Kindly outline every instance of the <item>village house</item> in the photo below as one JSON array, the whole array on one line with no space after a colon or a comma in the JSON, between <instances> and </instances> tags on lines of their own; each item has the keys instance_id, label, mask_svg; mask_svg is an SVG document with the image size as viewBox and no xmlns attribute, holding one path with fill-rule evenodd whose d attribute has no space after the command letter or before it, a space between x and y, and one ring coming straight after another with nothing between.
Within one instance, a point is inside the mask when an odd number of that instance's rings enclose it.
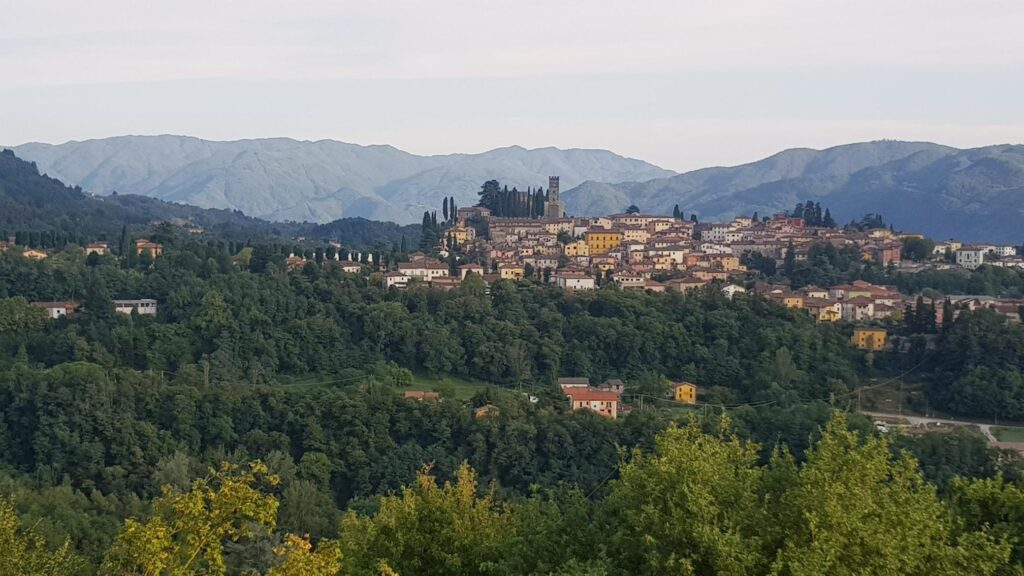
<instances>
[{"instance_id":1,"label":"village house","mask_svg":"<svg viewBox=\"0 0 1024 576\"><path fill-rule=\"evenodd\" d=\"M398 271L404 275L414 278L418 278L422 280L429 280L438 277L449 275L449 268L448 264L432 258L423 258L408 262L403 262L398 264Z\"/></svg>"},{"instance_id":2,"label":"village house","mask_svg":"<svg viewBox=\"0 0 1024 576\"><path fill-rule=\"evenodd\" d=\"M384 288L389 288L394 287L399 289L403 289L407 287L410 277L400 272L390 272L383 275Z\"/></svg>"},{"instance_id":3,"label":"village house","mask_svg":"<svg viewBox=\"0 0 1024 576\"><path fill-rule=\"evenodd\" d=\"M858 297L854 298L846 299L841 302L842 312L842 320L849 322L853 322L868 321L874 319L874 303L870 298L864 297Z\"/></svg>"},{"instance_id":4,"label":"village house","mask_svg":"<svg viewBox=\"0 0 1024 576\"><path fill-rule=\"evenodd\" d=\"M688 382L679 382L672 385L673 393L673 397L676 402L693 405L697 403L697 387L695 384Z\"/></svg>"},{"instance_id":5,"label":"village house","mask_svg":"<svg viewBox=\"0 0 1024 576\"><path fill-rule=\"evenodd\" d=\"M585 377L558 377L557 382L558 386L564 391L566 388L589 387L590 383L589 379Z\"/></svg>"},{"instance_id":6,"label":"village house","mask_svg":"<svg viewBox=\"0 0 1024 576\"><path fill-rule=\"evenodd\" d=\"M722 292L731 300L738 293L745 293L746 289L743 287L736 284L728 284L722 288Z\"/></svg>"},{"instance_id":7,"label":"village house","mask_svg":"<svg viewBox=\"0 0 1024 576\"><path fill-rule=\"evenodd\" d=\"M22 251L22 256L28 259L33 260L42 260L48 258L48 254L43 251L30 248Z\"/></svg>"},{"instance_id":8,"label":"village house","mask_svg":"<svg viewBox=\"0 0 1024 576\"><path fill-rule=\"evenodd\" d=\"M704 287L709 282L696 278L679 278L668 280L665 284L668 291L686 292Z\"/></svg>"},{"instance_id":9,"label":"village house","mask_svg":"<svg viewBox=\"0 0 1024 576\"><path fill-rule=\"evenodd\" d=\"M114 300L113 304L116 312L129 315L133 312L139 315L148 315L155 316L157 313L157 301L153 299L131 299L127 300Z\"/></svg>"},{"instance_id":10,"label":"village house","mask_svg":"<svg viewBox=\"0 0 1024 576\"><path fill-rule=\"evenodd\" d=\"M621 397L625 390L625 383L620 379L609 379L599 386L598 385L598 389L606 391L610 391L616 393Z\"/></svg>"},{"instance_id":11,"label":"village house","mask_svg":"<svg viewBox=\"0 0 1024 576\"><path fill-rule=\"evenodd\" d=\"M590 291L596 288L595 278L580 272L563 271L553 275L553 280L559 288L570 291Z\"/></svg>"},{"instance_id":12,"label":"village house","mask_svg":"<svg viewBox=\"0 0 1024 576\"><path fill-rule=\"evenodd\" d=\"M570 387L562 389L569 400L572 411L589 410L613 419L617 418L619 398L619 394L612 392L589 387Z\"/></svg>"},{"instance_id":13,"label":"village house","mask_svg":"<svg viewBox=\"0 0 1024 576\"><path fill-rule=\"evenodd\" d=\"M885 329L869 327L856 327L853 332L852 341L855 346L860 349L874 351L882 350L886 344L886 337L887 333Z\"/></svg>"},{"instance_id":14,"label":"village house","mask_svg":"<svg viewBox=\"0 0 1024 576\"><path fill-rule=\"evenodd\" d=\"M985 263L985 257L987 253L986 249L978 247L964 247L956 251L956 264L970 270L976 269Z\"/></svg>"},{"instance_id":15,"label":"village house","mask_svg":"<svg viewBox=\"0 0 1024 576\"><path fill-rule=\"evenodd\" d=\"M525 274L525 267L514 261L504 261L499 263L498 270L500 278L506 280L519 280L523 278Z\"/></svg>"},{"instance_id":16,"label":"village house","mask_svg":"<svg viewBox=\"0 0 1024 576\"><path fill-rule=\"evenodd\" d=\"M340 268L343 272L350 273L359 273L362 271L363 265L357 262L342 261L338 264Z\"/></svg>"},{"instance_id":17,"label":"village house","mask_svg":"<svg viewBox=\"0 0 1024 576\"><path fill-rule=\"evenodd\" d=\"M461 265L459 268L460 275L460 279L464 280L469 273L472 272L481 275L485 272L481 265L474 263L469 264Z\"/></svg>"},{"instance_id":18,"label":"village house","mask_svg":"<svg viewBox=\"0 0 1024 576\"><path fill-rule=\"evenodd\" d=\"M152 242L146 239L137 239L135 242L135 248L136 256L140 256L144 253L149 253L154 258L161 256L163 250L162 245Z\"/></svg>"},{"instance_id":19,"label":"village house","mask_svg":"<svg viewBox=\"0 0 1024 576\"><path fill-rule=\"evenodd\" d=\"M612 280L622 289L631 289L644 288L645 280L642 275L632 274L616 274Z\"/></svg>"},{"instance_id":20,"label":"village house","mask_svg":"<svg viewBox=\"0 0 1024 576\"><path fill-rule=\"evenodd\" d=\"M620 230L616 229L607 229L592 227L585 233L585 239L589 252L590 256L606 254L613 249L618 247L621 243L622 239L622 234Z\"/></svg>"},{"instance_id":21,"label":"village house","mask_svg":"<svg viewBox=\"0 0 1024 576\"><path fill-rule=\"evenodd\" d=\"M649 291L657 293L661 293L666 291L666 284L650 279L645 279L644 289Z\"/></svg>"},{"instance_id":22,"label":"village house","mask_svg":"<svg viewBox=\"0 0 1024 576\"><path fill-rule=\"evenodd\" d=\"M825 299L807 297L804 301L804 307L818 323L831 323L840 321L842 318L842 304L837 301L832 301Z\"/></svg>"},{"instance_id":23,"label":"village house","mask_svg":"<svg viewBox=\"0 0 1024 576\"><path fill-rule=\"evenodd\" d=\"M109 250L109 246L107 242L95 242L87 245L84 250L87 257L88 256L94 254L101 256L108 254Z\"/></svg>"},{"instance_id":24,"label":"village house","mask_svg":"<svg viewBox=\"0 0 1024 576\"><path fill-rule=\"evenodd\" d=\"M70 301L50 302L41 301L29 303L31 306L44 309L49 319L55 319L73 314L77 307L77 303Z\"/></svg>"}]
</instances>

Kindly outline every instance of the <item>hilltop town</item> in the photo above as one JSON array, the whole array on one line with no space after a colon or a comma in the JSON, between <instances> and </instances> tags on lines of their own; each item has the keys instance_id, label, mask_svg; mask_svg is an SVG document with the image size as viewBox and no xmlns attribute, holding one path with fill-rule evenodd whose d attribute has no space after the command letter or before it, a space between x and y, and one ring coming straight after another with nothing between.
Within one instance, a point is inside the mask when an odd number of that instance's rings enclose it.
<instances>
[{"instance_id":1,"label":"hilltop town","mask_svg":"<svg viewBox=\"0 0 1024 576\"><path fill-rule=\"evenodd\" d=\"M1015 245L967 244L954 240L933 241L918 233L894 231L890 226L837 227L829 214L808 202L805 214L796 211L765 216L739 216L725 223L701 222L678 211L672 216L642 214L635 206L623 213L597 217L566 217L559 195L559 177L552 176L546 193L505 191L496 211L484 205L452 208L446 198L438 245L412 254L381 277L385 286L401 289L416 281L443 288L456 287L472 272L488 283L498 280L529 280L555 285L568 291L586 291L613 284L624 290L674 291L683 292L716 283L729 296L750 290L786 306L805 309L819 322L867 322L895 317L917 304L917 295L902 293L894 286L874 285L863 280L824 286L809 285L798 287L757 281L750 267L766 263L775 270L807 261L815 249L826 247L855 252L858 259L884 269L915 273L927 270L975 270L983 265L1024 268L1024 259ZM954 309L989 307L1019 322L1021 300L967 294L946 295ZM942 306L934 306L941 324ZM498 215L494 212L520 214L515 216Z\"/></svg>"}]
</instances>

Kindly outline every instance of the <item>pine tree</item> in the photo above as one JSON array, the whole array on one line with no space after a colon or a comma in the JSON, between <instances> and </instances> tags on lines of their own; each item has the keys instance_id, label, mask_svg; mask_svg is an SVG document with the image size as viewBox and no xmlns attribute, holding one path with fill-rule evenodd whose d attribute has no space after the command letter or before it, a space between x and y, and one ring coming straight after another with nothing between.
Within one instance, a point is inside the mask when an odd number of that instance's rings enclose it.
<instances>
[{"instance_id":1,"label":"pine tree","mask_svg":"<svg viewBox=\"0 0 1024 576\"><path fill-rule=\"evenodd\" d=\"M675 204L673 211L673 218L678 219L680 218L680 214L679 205Z\"/></svg>"},{"instance_id":2,"label":"pine tree","mask_svg":"<svg viewBox=\"0 0 1024 576\"><path fill-rule=\"evenodd\" d=\"M831 214L829 209L826 207L824 214L823 220L821 225L828 228L836 228L837 224Z\"/></svg>"},{"instance_id":3,"label":"pine tree","mask_svg":"<svg viewBox=\"0 0 1024 576\"><path fill-rule=\"evenodd\" d=\"M447 221L449 220L449 212L448 197L443 198L443 208L442 212L444 220Z\"/></svg>"},{"instance_id":4,"label":"pine tree","mask_svg":"<svg viewBox=\"0 0 1024 576\"><path fill-rule=\"evenodd\" d=\"M784 258L784 274L789 276L795 272L796 266L795 250L792 241L790 241L787 247Z\"/></svg>"},{"instance_id":5,"label":"pine tree","mask_svg":"<svg viewBox=\"0 0 1024 576\"><path fill-rule=\"evenodd\" d=\"M698 218L696 214L695 213L691 213L690 217L690 221L694 224L698 224Z\"/></svg>"},{"instance_id":6,"label":"pine tree","mask_svg":"<svg viewBox=\"0 0 1024 576\"><path fill-rule=\"evenodd\" d=\"M943 305L943 315L942 331L945 332L953 326L954 314L952 304L949 298L945 298Z\"/></svg>"}]
</instances>

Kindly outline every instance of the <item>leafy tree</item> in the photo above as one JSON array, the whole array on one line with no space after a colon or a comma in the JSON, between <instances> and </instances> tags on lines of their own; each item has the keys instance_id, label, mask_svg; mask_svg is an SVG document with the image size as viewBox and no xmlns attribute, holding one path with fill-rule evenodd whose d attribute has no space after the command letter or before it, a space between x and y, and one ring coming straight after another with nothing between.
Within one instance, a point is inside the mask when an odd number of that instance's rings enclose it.
<instances>
[{"instance_id":1,"label":"leafy tree","mask_svg":"<svg viewBox=\"0 0 1024 576\"><path fill-rule=\"evenodd\" d=\"M7 575L42 576L70 576L78 573L81 567L81 562L72 552L67 542L55 549L49 549L41 536L30 530L23 530L11 504L5 498L0 498L0 563L0 574Z\"/></svg>"},{"instance_id":2,"label":"leafy tree","mask_svg":"<svg viewBox=\"0 0 1024 576\"><path fill-rule=\"evenodd\" d=\"M761 474L754 465L757 459L756 448L725 432L715 436L705 435L695 421L682 428L671 428L659 435L652 456L634 453L631 461L622 466L619 480L615 481L602 507L615 573L650 574L749 574L758 572L764 561L760 554L762 527L766 521L760 508L757 495Z\"/></svg>"},{"instance_id":3,"label":"leafy tree","mask_svg":"<svg viewBox=\"0 0 1024 576\"><path fill-rule=\"evenodd\" d=\"M236 471L225 465L215 474L195 481L188 493L175 493L168 488L154 503L154 514L145 523L129 519L103 564L102 571L106 573L185 574L192 573L225 574L224 543L254 536L256 526L273 528L276 520L277 500L260 492L260 482L277 483L277 478L268 476L266 467L258 463L243 471Z\"/></svg>"},{"instance_id":4,"label":"leafy tree","mask_svg":"<svg viewBox=\"0 0 1024 576\"><path fill-rule=\"evenodd\" d=\"M389 496L382 499L379 512L370 518L350 512L343 518L340 538L344 572L354 574L376 574L381 571L398 574L442 575L491 573L493 566L502 560L506 543L512 534L514 520L496 501L493 491L489 491L481 498L477 498L477 481L475 473L465 465L458 470L455 480L441 485L424 471L419 475L414 486L403 489L401 496Z\"/></svg>"},{"instance_id":5,"label":"leafy tree","mask_svg":"<svg viewBox=\"0 0 1024 576\"><path fill-rule=\"evenodd\" d=\"M903 240L902 250L902 257L917 262L919 262L930 258L934 250L934 241L924 238L909 237Z\"/></svg>"}]
</instances>

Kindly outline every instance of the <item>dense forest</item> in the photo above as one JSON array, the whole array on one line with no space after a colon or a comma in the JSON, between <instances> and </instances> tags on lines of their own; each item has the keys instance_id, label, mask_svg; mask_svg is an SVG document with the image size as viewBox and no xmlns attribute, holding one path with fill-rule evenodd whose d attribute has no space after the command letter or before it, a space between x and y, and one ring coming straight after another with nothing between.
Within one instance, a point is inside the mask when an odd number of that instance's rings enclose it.
<instances>
[{"instance_id":1,"label":"dense forest","mask_svg":"<svg viewBox=\"0 0 1024 576\"><path fill-rule=\"evenodd\" d=\"M0 575L13 574L508 574L1016 574L1022 569L1024 521L1021 462L972 433L883 436L854 409L857 391L868 378L912 369L929 379L929 401L957 413L1022 418L1022 329L989 312L965 312L943 326L906 321L894 331L912 343L905 354L872 355L852 348L847 327L815 324L807 314L742 293L729 300L714 286L687 294L623 292L613 286L577 295L526 281L485 283L475 275L450 292L414 284L407 290L383 289L378 273L345 274L335 262L336 246L266 235L194 234L175 224L144 225L113 211L102 232L73 217L58 226L41 203L39 224L20 217L4 224L53 252L45 261L26 260L16 248L0 255L0 551ZM569 410L554 381L561 375L624 379L637 409L616 420ZM892 272L841 260L843 253L822 252L772 276L795 280L801 274L892 278ZM490 383L461 398L441 384L439 403L403 398L415 380L452 376ZM698 382L703 405L685 409L665 400L669 379ZM156 316L117 313L112 299L153 298L160 304ZM399 234L370 251L377 263L393 263L413 240ZM1020 282L985 268L965 276L1011 292ZM74 314L52 320L30 301L77 301ZM132 240L141 232L165 246L160 257L134 255ZM103 233L116 255L86 257L78 245ZM300 267L286 266L289 253L310 258ZM72 190L65 203L88 198Z\"/></svg>"},{"instance_id":2,"label":"dense forest","mask_svg":"<svg viewBox=\"0 0 1024 576\"><path fill-rule=\"evenodd\" d=\"M854 390L872 370L839 326L815 325L808 316L752 296L727 299L713 288L685 295L623 292L611 287L586 295L500 280L487 289L478 277L448 292L417 285L405 291L386 290L371 276L344 273L329 260L289 271L282 260L292 246L232 244L165 230L165 253L156 260L88 258L72 246L40 263L11 252L0 257L0 486L19 529L12 534L27 550L59 556L62 543L76 573L117 573L141 558L129 549L157 521L171 524L194 490L212 499L226 483L240 482L277 513L265 515L258 531L229 537L220 557L231 574L256 565L262 574L290 562L321 561L339 551L346 574L376 574L380 558L396 573L661 573L692 564L695 573L772 573L781 550L811 546L787 531L763 541L751 533L730 545L747 551L736 572L714 559L730 548L672 552L683 533L663 533L661 545L638 546L661 514L680 514L678 531L711 511L651 511L652 518L630 518L628 499L705 480L667 477L654 484L624 488L647 474L629 473L699 445L709 459L742 454L726 476L750 476L736 496L750 506L719 528L735 536L752 529L741 517L782 519L764 490L780 470L783 449L794 456L786 474L807 474L832 414L852 405ZM990 497L1014 498L1019 467L975 438L937 443L926 438L864 444L886 485L891 477L906 485L891 495L923 503L923 514L947 515L966 497L991 506ZM650 399L652 407L615 421L567 410L552 382L560 375L626 379L630 393ZM986 529L981 515L970 524L936 524L918 567L975 554L1005 569L1014 542ZM400 396L415 374L464 376L498 383L469 400L422 404ZM1013 328L983 314L963 314L940 340L1007 337L1013 343ZM668 378L698 381L710 411L692 412L659 406ZM1019 346L1003 353L948 360L957 382L975 368L1020 363ZM468 541L425 546L446 523L486 522ZM110 299L145 297L160 301L157 317L117 314ZM867 421L853 417L832 426L840 441L860 444L873 435ZM29 300L76 300L82 305L72 317L49 320ZM596 530L590 545L572 525L582 521ZM524 566L521 545L547 549ZM474 417L473 407L497 406L497 416ZM907 465L918 457L929 486ZM489 529L518 536L487 541ZM255 460L261 473L243 472ZM871 500L865 506L904 505Z\"/></svg>"}]
</instances>

